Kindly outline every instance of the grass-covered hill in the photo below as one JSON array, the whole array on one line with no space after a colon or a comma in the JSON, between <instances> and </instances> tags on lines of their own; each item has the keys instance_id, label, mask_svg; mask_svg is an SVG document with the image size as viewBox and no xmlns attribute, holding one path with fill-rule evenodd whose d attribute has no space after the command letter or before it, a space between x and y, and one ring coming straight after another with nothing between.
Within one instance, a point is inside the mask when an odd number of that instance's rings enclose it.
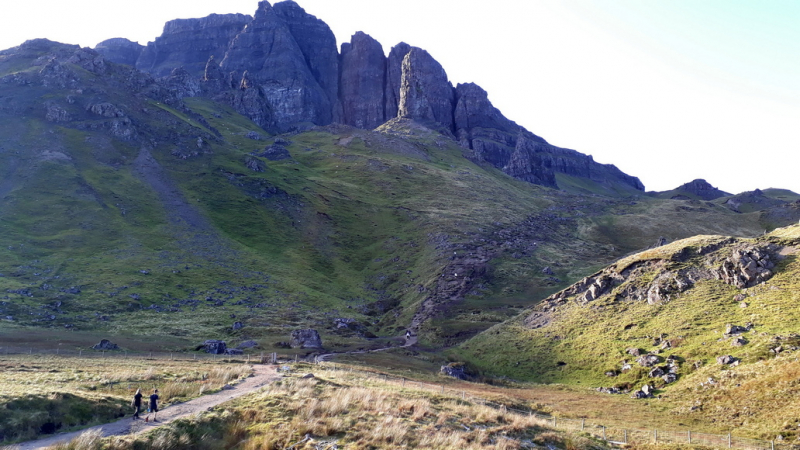
<instances>
[{"instance_id":1,"label":"grass-covered hill","mask_svg":"<svg viewBox=\"0 0 800 450\"><path fill-rule=\"evenodd\" d=\"M800 225L794 225L751 240L711 235L688 238L626 257L552 296L512 320L485 331L460 346L457 354L488 373L541 382L574 384L595 387L615 387L631 393L650 383L668 403L670 412L686 415L686 420L700 420L765 436L795 436L798 424L785 419L796 416L800 403L797 399L797 352L800 348L800 316L798 286L800 239Z\"/></svg>"},{"instance_id":2,"label":"grass-covered hill","mask_svg":"<svg viewBox=\"0 0 800 450\"><path fill-rule=\"evenodd\" d=\"M28 331L48 328L48 342L61 331L89 339L112 334L135 345L188 349L204 338L222 338L234 344L253 338L266 350L298 328L318 329L330 350L377 345L373 336L395 337L409 327L420 334L420 342L433 348L457 343L518 314L540 300L625 255L650 246L663 237L670 241L700 234L758 236L766 227L758 211L740 213L715 202L650 198L580 180L559 179L566 192L517 181L494 168L472 164L454 140L410 121L394 120L371 132L334 125L273 137L236 112L171 79L155 79L132 68L111 63L92 51L39 39L0 54L0 333L29 341L45 335Z\"/></svg>"}]
</instances>

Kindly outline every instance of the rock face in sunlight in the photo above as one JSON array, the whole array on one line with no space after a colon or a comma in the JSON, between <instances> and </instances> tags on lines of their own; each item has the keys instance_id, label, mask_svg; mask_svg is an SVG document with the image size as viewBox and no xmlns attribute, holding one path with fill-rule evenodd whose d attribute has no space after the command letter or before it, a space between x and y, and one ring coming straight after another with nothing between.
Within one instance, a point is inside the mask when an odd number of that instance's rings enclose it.
<instances>
[{"instance_id":1,"label":"rock face in sunlight","mask_svg":"<svg viewBox=\"0 0 800 450\"><path fill-rule=\"evenodd\" d=\"M96 50L110 61L133 66L163 80L177 97L206 96L227 104L270 132L286 132L339 123L370 130L398 117L412 120L456 139L464 149L465 156L477 163L489 164L518 179L559 189L558 173L596 183L600 190L623 186L622 190L643 191L643 186L637 178L626 175L613 166L596 163L590 156L554 146L504 116L490 101L487 93L476 84L466 83L453 87L444 69L427 51L402 42L392 47L387 57L382 44L363 32L358 32L337 51L335 37L326 23L308 13L293 0L273 4L261 0L254 16L239 14L213 15L198 19L178 19L166 23L162 36L144 46L117 37L97 45Z\"/></svg>"}]
</instances>

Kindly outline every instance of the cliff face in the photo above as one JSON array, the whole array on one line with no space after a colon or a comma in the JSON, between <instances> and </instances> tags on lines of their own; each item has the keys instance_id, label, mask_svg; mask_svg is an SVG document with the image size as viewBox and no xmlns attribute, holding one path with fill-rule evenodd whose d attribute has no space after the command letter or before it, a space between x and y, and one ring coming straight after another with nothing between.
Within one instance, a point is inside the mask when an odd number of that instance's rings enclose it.
<instances>
[{"instance_id":1,"label":"cliff face","mask_svg":"<svg viewBox=\"0 0 800 450\"><path fill-rule=\"evenodd\" d=\"M157 77L165 77L176 96L206 95L228 104L267 130L279 133L336 122L364 129L373 129L396 117L418 121L456 139L465 150L465 156L477 163L488 163L512 176L532 183L558 188L557 173L584 178L606 185L620 184L639 190L644 188L637 178L626 175L613 166L598 164L591 157L572 150L555 147L507 118L493 106L484 90L472 83L452 86L443 67L425 50L402 43L392 47L387 58L380 43L362 31L357 33L337 51L335 37L327 25L290 0L271 5L268 1L260 1L254 17L239 14L210 16L200 19L184 19L167 22L162 35L144 48L118 40L110 40L98 45L97 50L114 61L130 64Z\"/></svg>"},{"instance_id":2,"label":"cliff face","mask_svg":"<svg viewBox=\"0 0 800 450\"><path fill-rule=\"evenodd\" d=\"M372 129L384 123L386 119L384 112L384 83L386 72L385 56L381 44L363 32L359 32L351 37L351 42L342 45L341 60L341 84L340 93L343 110L343 123L362 129Z\"/></svg>"},{"instance_id":3,"label":"cliff face","mask_svg":"<svg viewBox=\"0 0 800 450\"><path fill-rule=\"evenodd\" d=\"M221 15L213 14L207 17L199 19L178 19L166 23L162 35L153 42L148 43L142 51L135 64L136 68L159 77L169 75L174 68L182 67L191 74L197 76L201 75L209 58L213 56L218 60L222 59L231 41L252 19L250 15L236 14Z\"/></svg>"}]
</instances>

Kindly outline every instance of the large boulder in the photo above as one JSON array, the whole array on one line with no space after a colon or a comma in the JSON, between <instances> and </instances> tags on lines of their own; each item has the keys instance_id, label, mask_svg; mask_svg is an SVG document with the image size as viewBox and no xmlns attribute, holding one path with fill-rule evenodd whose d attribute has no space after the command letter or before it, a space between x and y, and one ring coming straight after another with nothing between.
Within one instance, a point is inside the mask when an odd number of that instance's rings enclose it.
<instances>
[{"instance_id":1,"label":"large boulder","mask_svg":"<svg viewBox=\"0 0 800 450\"><path fill-rule=\"evenodd\" d=\"M214 354L225 354L227 350L227 346L225 341L217 340L206 340L201 345L196 348L196 350L203 350L207 353Z\"/></svg>"},{"instance_id":2,"label":"large boulder","mask_svg":"<svg viewBox=\"0 0 800 450\"><path fill-rule=\"evenodd\" d=\"M98 343L91 347L92 349L105 351L106 350L119 350L119 349L118 345L113 343L107 339L103 339Z\"/></svg>"},{"instance_id":3,"label":"large boulder","mask_svg":"<svg viewBox=\"0 0 800 450\"><path fill-rule=\"evenodd\" d=\"M653 354L647 354L641 356L636 360L641 366L646 367L652 367L661 362L663 360L660 356Z\"/></svg>"},{"instance_id":4,"label":"large boulder","mask_svg":"<svg viewBox=\"0 0 800 450\"><path fill-rule=\"evenodd\" d=\"M304 349L308 348L313 349L322 349L322 342L318 332L313 329L305 329L303 330L296 330L292 332L290 344L291 348L297 348Z\"/></svg>"}]
</instances>

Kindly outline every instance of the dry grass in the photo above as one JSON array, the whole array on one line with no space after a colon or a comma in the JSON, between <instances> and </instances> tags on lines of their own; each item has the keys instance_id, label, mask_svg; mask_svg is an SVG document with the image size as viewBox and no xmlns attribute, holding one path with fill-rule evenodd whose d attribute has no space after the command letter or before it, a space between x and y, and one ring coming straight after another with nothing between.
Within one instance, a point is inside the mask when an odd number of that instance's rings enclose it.
<instances>
[{"instance_id":1,"label":"dry grass","mask_svg":"<svg viewBox=\"0 0 800 450\"><path fill-rule=\"evenodd\" d=\"M602 444L583 436L550 429L539 419L501 411L465 400L456 395L444 394L382 382L379 378L362 373L322 371L314 378L287 377L254 394L233 401L220 408L192 419L179 420L144 437L106 440L101 448L108 450L213 449L225 448L250 450L279 449L324 449L329 448L352 449L519 449L545 445L555 448L604 448ZM101 447L86 447L93 450Z\"/></svg>"},{"instance_id":2,"label":"dry grass","mask_svg":"<svg viewBox=\"0 0 800 450\"><path fill-rule=\"evenodd\" d=\"M158 387L162 404L166 405L220 390L224 385L249 376L251 367L244 364L228 364L205 361L179 361L106 358L107 359L27 355L4 355L0 360L0 404L7 406L0 409L0 442L31 439L44 432L65 431L72 428L108 422L119 417L131 414L130 403L137 387L146 393Z\"/></svg>"}]
</instances>

